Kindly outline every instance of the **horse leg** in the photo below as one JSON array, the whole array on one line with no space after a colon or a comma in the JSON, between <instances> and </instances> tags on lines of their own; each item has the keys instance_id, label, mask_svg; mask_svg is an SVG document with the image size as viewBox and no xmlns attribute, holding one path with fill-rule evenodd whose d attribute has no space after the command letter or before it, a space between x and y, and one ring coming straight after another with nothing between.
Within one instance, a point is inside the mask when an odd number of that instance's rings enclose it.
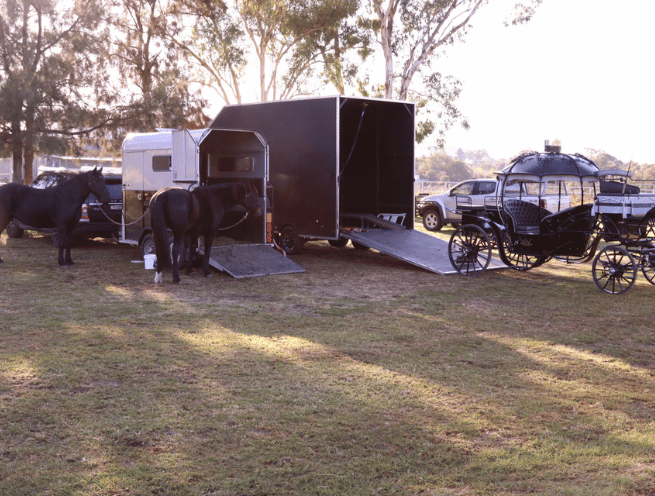
<instances>
[{"instance_id":1,"label":"horse leg","mask_svg":"<svg viewBox=\"0 0 655 496\"><path fill-rule=\"evenodd\" d=\"M192 272L193 259L195 258L196 248L198 242L197 237L193 236L189 236L185 238L185 270L187 275L190 275Z\"/></svg>"},{"instance_id":2,"label":"horse leg","mask_svg":"<svg viewBox=\"0 0 655 496\"><path fill-rule=\"evenodd\" d=\"M61 267L71 267L75 265L72 259L71 254L72 233L72 229L69 230L67 227L60 227L55 228L57 229L57 245L59 249L58 262Z\"/></svg>"},{"instance_id":3,"label":"horse leg","mask_svg":"<svg viewBox=\"0 0 655 496\"><path fill-rule=\"evenodd\" d=\"M179 235L175 234L174 239L172 254L172 262L173 282L178 284L181 280L179 276L179 262L180 256L183 252L184 248L184 235Z\"/></svg>"},{"instance_id":4,"label":"horse leg","mask_svg":"<svg viewBox=\"0 0 655 496\"><path fill-rule=\"evenodd\" d=\"M0 211L0 234L4 231L9 224L13 217L9 212L5 211ZM0 257L0 264L4 263Z\"/></svg>"},{"instance_id":5,"label":"horse leg","mask_svg":"<svg viewBox=\"0 0 655 496\"><path fill-rule=\"evenodd\" d=\"M214 239L214 235L209 233L205 233L204 240L204 253L202 270L205 277L211 277L212 275L210 269L209 262L211 255L211 251Z\"/></svg>"}]
</instances>

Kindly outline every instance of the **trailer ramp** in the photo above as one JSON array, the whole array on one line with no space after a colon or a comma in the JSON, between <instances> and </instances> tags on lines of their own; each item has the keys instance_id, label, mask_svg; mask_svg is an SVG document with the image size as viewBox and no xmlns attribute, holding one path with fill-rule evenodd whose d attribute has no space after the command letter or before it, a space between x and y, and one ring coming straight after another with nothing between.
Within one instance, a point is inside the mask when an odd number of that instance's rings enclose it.
<instances>
[{"instance_id":1,"label":"trailer ramp","mask_svg":"<svg viewBox=\"0 0 655 496\"><path fill-rule=\"evenodd\" d=\"M306 270L291 260L271 246L263 244L234 244L213 246L209 264L218 270L226 272L234 278L240 278L293 273L300 273Z\"/></svg>"},{"instance_id":2,"label":"trailer ramp","mask_svg":"<svg viewBox=\"0 0 655 496\"><path fill-rule=\"evenodd\" d=\"M457 273L450 261L448 253L448 242L437 237L396 224L378 219L374 216L362 215L362 227L348 227L340 229L340 236L360 244L427 270L441 275ZM499 260L493 257L487 270L503 268L508 267ZM353 216L348 215L349 220L353 220Z\"/></svg>"}]
</instances>

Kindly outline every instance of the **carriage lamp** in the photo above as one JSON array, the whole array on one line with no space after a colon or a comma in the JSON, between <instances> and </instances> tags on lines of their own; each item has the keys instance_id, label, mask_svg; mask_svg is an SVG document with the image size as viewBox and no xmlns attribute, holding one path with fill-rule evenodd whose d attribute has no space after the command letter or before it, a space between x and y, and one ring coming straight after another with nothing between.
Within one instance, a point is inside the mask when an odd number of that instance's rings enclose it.
<instances>
[{"instance_id":1,"label":"carriage lamp","mask_svg":"<svg viewBox=\"0 0 655 496\"><path fill-rule=\"evenodd\" d=\"M545 152L550 153L560 153L561 151L561 141L557 139L556 140L555 139L551 145L549 140L545 140Z\"/></svg>"}]
</instances>

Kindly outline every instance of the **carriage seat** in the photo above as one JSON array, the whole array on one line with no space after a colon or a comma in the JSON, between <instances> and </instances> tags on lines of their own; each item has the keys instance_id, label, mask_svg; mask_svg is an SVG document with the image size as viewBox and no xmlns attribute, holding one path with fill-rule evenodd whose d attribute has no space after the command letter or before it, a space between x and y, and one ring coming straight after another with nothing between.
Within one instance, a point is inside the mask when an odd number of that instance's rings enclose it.
<instances>
[{"instance_id":1,"label":"carriage seat","mask_svg":"<svg viewBox=\"0 0 655 496\"><path fill-rule=\"evenodd\" d=\"M547 216L542 219L542 232L547 233L554 233L561 227L565 229L585 231L590 229L593 222L591 215L592 203L588 203L567 208Z\"/></svg>"},{"instance_id":2,"label":"carriage seat","mask_svg":"<svg viewBox=\"0 0 655 496\"><path fill-rule=\"evenodd\" d=\"M525 201L516 199L509 199L504 202L504 210L509 216L513 224L513 229L516 233L536 235L540 234L540 224L542 219L547 216L551 215L551 212L546 209Z\"/></svg>"}]
</instances>

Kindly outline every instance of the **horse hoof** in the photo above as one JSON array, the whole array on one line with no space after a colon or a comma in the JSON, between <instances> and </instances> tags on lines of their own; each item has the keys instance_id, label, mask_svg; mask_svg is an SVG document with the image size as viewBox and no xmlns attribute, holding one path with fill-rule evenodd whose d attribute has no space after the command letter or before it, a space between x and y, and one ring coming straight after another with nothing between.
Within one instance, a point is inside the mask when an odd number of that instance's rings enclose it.
<instances>
[{"instance_id":1,"label":"horse hoof","mask_svg":"<svg viewBox=\"0 0 655 496\"><path fill-rule=\"evenodd\" d=\"M154 283L158 284L162 282L162 273L160 272L156 272L154 280Z\"/></svg>"},{"instance_id":2,"label":"horse hoof","mask_svg":"<svg viewBox=\"0 0 655 496\"><path fill-rule=\"evenodd\" d=\"M209 278L213 278L213 274L210 272L206 273L203 273L204 277Z\"/></svg>"}]
</instances>

